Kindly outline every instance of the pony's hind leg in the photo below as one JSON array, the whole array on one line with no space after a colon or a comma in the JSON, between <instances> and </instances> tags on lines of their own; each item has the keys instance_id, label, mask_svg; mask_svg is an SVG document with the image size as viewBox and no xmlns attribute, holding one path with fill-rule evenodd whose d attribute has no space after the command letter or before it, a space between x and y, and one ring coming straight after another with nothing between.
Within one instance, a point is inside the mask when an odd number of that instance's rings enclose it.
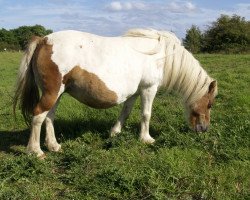
<instances>
[{"instance_id":1,"label":"pony's hind leg","mask_svg":"<svg viewBox=\"0 0 250 200\"><path fill-rule=\"evenodd\" d=\"M31 133L27 148L28 153L33 153L37 154L38 157L43 157L44 155L43 151L41 150L40 143L40 138L41 126L50 110L54 105L56 101L57 97L57 96L49 94L50 93L43 93L40 100L34 109L33 113L33 117L31 127Z\"/></svg>"},{"instance_id":2,"label":"pony's hind leg","mask_svg":"<svg viewBox=\"0 0 250 200\"><path fill-rule=\"evenodd\" d=\"M121 132L121 129L126 120L129 116L129 114L130 114L135 101L138 95L134 95L132 96L125 101L120 115L116 123L112 128L111 131L111 137L114 137L115 136Z\"/></svg>"},{"instance_id":3,"label":"pony's hind leg","mask_svg":"<svg viewBox=\"0 0 250 200\"><path fill-rule=\"evenodd\" d=\"M37 115L33 116L32 120L31 129L31 133L28 144L27 149L28 153L34 153L39 157L44 157L44 154L40 147L40 136L41 126L48 112L48 111L44 112L43 112Z\"/></svg>"},{"instance_id":4,"label":"pony's hind leg","mask_svg":"<svg viewBox=\"0 0 250 200\"><path fill-rule=\"evenodd\" d=\"M157 86L152 86L149 88L145 88L141 90L141 104L142 108L141 113L142 117L141 122L141 128L140 137L141 141L145 142L146 143L153 143L155 140L150 136L149 131L149 124L151 116L152 106L153 101L157 91Z\"/></svg>"},{"instance_id":5,"label":"pony's hind leg","mask_svg":"<svg viewBox=\"0 0 250 200\"><path fill-rule=\"evenodd\" d=\"M33 117L32 124L31 133L29 141L27 148L28 152L34 153L38 156L43 156L44 154L40 147L40 136L41 126L47 116L48 113L50 113L48 117L51 117L51 112L50 111L54 106L57 100L60 95L63 88L62 83L62 76L57 65L52 61L51 57L53 53L52 46L53 45L47 44L47 38L41 41L33 55L32 62L32 70L38 87L39 85L42 92L41 98L35 107L33 111ZM49 126L50 132L53 127L52 123L48 122Z\"/></svg>"},{"instance_id":6,"label":"pony's hind leg","mask_svg":"<svg viewBox=\"0 0 250 200\"><path fill-rule=\"evenodd\" d=\"M55 133L53 124L55 116L56 109L58 105L60 98L61 97L59 97L56 102L52 109L51 109L47 115L45 120L46 124L46 131L45 144L47 147L49 151L57 152L61 150L61 145L59 144L58 143L55 136Z\"/></svg>"},{"instance_id":7,"label":"pony's hind leg","mask_svg":"<svg viewBox=\"0 0 250 200\"><path fill-rule=\"evenodd\" d=\"M57 100L59 94L55 93L54 94L47 91L44 91L42 95L40 100L35 108L33 112L33 117L31 127L32 125L31 132L31 133L27 148L28 153L34 153L39 157L43 158L45 155L40 146L40 136L41 128L42 124L50 111L52 112L54 106Z\"/></svg>"}]
</instances>

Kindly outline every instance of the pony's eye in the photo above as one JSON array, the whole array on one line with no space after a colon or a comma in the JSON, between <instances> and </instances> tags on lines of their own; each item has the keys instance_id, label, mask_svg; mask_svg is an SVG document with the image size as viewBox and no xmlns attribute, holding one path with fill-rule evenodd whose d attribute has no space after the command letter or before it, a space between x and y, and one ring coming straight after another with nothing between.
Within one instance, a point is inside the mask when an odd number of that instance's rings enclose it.
<instances>
[{"instance_id":1,"label":"pony's eye","mask_svg":"<svg viewBox=\"0 0 250 200\"><path fill-rule=\"evenodd\" d=\"M199 113L193 110L192 113L193 116L198 117L199 115Z\"/></svg>"}]
</instances>

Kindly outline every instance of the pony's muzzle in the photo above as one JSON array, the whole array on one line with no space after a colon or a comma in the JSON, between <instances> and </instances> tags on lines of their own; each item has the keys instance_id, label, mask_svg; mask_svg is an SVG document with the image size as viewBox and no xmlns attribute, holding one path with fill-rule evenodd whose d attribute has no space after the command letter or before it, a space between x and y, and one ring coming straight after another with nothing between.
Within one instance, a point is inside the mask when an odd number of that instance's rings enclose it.
<instances>
[{"instance_id":1,"label":"pony's muzzle","mask_svg":"<svg viewBox=\"0 0 250 200\"><path fill-rule=\"evenodd\" d=\"M195 127L195 131L198 132L203 132L207 131L208 127L208 126L205 119L205 115L204 114L200 114L198 118L198 122Z\"/></svg>"},{"instance_id":2,"label":"pony's muzzle","mask_svg":"<svg viewBox=\"0 0 250 200\"><path fill-rule=\"evenodd\" d=\"M195 131L198 132L206 132L208 130L208 126L201 124L197 124L195 127Z\"/></svg>"}]
</instances>

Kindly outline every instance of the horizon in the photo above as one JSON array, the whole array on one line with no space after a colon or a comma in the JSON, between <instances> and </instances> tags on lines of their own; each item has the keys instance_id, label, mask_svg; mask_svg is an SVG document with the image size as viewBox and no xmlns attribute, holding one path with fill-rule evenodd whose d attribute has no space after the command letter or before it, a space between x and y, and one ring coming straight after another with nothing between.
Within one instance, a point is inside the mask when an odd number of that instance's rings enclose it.
<instances>
[{"instance_id":1,"label":"horizon","mask_svg":"<svg viewBox=\"0 0 250 200\"><path fill-rule=\"evenodd\" d=\"M2 9L0 13L0 28L11 29L17 28L21 26L32 26L38 24L43 26L47 29L53 30L53 32L70 29L75 30L89 32L100 35L109 36L114 36L124 34L128 29L135 28L151 28L159 30L165 30L174 32L180 39L184 39L187 30L193 25L197 26L203 31L222 14L231 16L235 14L245 18L246 20L250 20L250 5L249 1L243 0L238 1L232 0L211 1L207 2L196 0L191 1L173 0L164 0L120 1L101 0L99 1L94 0L90 2L83 0L75 0L71 1L61 0L30 1L26 0L19 2L16 0L10 0L8 1L0 0L0 5Z\"/></svg>"}]
</instances>

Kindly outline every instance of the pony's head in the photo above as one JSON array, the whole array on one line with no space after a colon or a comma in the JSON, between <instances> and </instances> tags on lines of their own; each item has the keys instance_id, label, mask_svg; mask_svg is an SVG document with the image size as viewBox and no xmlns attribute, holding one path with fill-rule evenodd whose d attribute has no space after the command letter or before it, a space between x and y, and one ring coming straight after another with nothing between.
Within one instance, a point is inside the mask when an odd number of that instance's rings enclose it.
<instances>
[{"instance_id":1,"label":"pony's head","mask_svg":"<svg viewBox=\"0 0 250 200\"><path fill-rule=\"evenodd\" d=\"M212 106L214 102L214 99L217 93L217 83L216 81L212 81L209 86L208 91L207 93L193 103L191 105L187 106L188 113L188 117L190 125L193 130L197 132L203 132L207 131L208 128L210 123L210 111Z\"/></svg>"}]
</instances>

